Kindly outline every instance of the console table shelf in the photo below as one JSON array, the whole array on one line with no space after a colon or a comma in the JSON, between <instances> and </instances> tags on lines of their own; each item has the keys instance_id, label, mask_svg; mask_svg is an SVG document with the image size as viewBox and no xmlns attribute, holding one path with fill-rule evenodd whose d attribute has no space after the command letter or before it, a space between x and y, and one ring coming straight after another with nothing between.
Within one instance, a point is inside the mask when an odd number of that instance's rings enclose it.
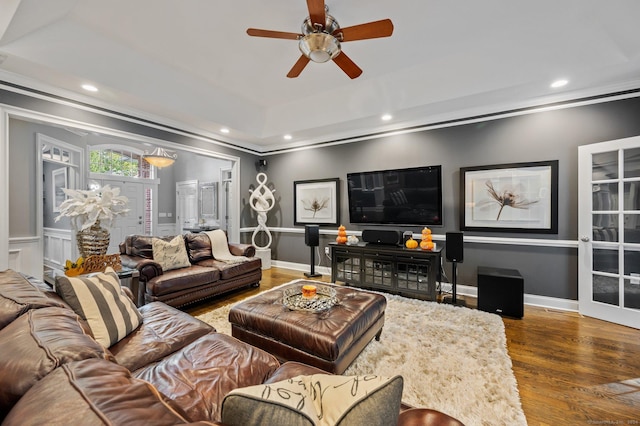
<instances>
[{"instance_id":1,"label":"console table shelf","mask_svg":"<svg viewBox=\"0 0 640 426\"><path fill-rule=\"evenodd\" d=\"M367 288L424 300L436 301L437 280L441 261L441 249L430 251L400 247L360 243L356 245L349 245L330 243L331 257L332 282L343 282L354 287Z\"/></svg>"}]
</instances>

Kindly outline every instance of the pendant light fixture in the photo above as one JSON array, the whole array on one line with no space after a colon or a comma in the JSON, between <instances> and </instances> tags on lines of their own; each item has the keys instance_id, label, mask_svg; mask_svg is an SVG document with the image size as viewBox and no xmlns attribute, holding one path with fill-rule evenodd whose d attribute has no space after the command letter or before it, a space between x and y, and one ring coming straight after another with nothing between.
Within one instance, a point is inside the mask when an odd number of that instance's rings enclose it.
<instances>
[{"instance_id":1,"label":"pendant light fixture","mask_svg":"<svg viewBox=\"0 0 640 426\"><path fill-rule=\"evenodd\" d=\"M141 157L150 164L156 167L161 168L172 165L177 158L177 154L175 152L171 153L163 148L158 147L150 154L145 154Z\"/></svg>"}]
</instances>

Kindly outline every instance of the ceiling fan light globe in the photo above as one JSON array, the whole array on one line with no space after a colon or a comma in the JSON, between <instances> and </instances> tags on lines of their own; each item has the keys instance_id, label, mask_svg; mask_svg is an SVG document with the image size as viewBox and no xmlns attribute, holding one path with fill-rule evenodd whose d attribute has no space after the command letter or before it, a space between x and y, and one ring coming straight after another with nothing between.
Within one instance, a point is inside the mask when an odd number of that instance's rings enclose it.
<instances>
[{"instance_id":1,"label":"ceiling fan light globe","mask_svg":"<svg viewBox=\"0 0 640 426\"><path fill-rule=\"evenodd\" d=\"M313 33L307 35L300 39L299 46L301 52L313 62L321 63L326 62L332 59L340 53L340 44L338 40L330 34L324 33Z\"/></svg>"}]
</instances>

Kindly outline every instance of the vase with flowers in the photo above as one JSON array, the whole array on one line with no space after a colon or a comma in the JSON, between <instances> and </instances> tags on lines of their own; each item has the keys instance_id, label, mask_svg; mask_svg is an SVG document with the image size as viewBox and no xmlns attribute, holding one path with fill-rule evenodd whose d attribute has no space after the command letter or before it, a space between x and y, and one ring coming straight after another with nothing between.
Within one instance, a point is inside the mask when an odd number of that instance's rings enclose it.
<instances>
[{"instance_id":1,"label":"vase with flowers","mask_svg":"<svg viewBox=\"0 0 640 426\"><path fill-rule=\"evenodd\" d=\"M109 246L110 232L102 225L111 226L115 218L128 212L128 197L120 195L120 188L111 188L108 184L103 187L98 189L84 190L62 189L68 198L60 206L60 214L55 218L56 222L65 217L69 217L72 227L77 231L76 236L78 248L81 256L86 259L90 255L105 255Z\"/></svg>"}]
</instances>

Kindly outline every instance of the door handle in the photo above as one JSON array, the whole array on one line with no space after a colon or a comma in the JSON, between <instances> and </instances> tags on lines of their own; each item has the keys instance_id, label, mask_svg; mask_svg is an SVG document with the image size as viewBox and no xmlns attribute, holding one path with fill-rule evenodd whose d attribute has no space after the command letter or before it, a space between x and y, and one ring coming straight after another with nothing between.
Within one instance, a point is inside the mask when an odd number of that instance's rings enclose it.
<instances>
[{"instance_id":1,"label":"door handle","mask_svg":"<svg viewBox=\"0 0 640 426\"><path fill-rule=\"evenodd\" d=\"M586 236L583 236L579 239L583 242L589 242L591 240L590 237L585 235Z\"/></svg>"}]
</instances>

